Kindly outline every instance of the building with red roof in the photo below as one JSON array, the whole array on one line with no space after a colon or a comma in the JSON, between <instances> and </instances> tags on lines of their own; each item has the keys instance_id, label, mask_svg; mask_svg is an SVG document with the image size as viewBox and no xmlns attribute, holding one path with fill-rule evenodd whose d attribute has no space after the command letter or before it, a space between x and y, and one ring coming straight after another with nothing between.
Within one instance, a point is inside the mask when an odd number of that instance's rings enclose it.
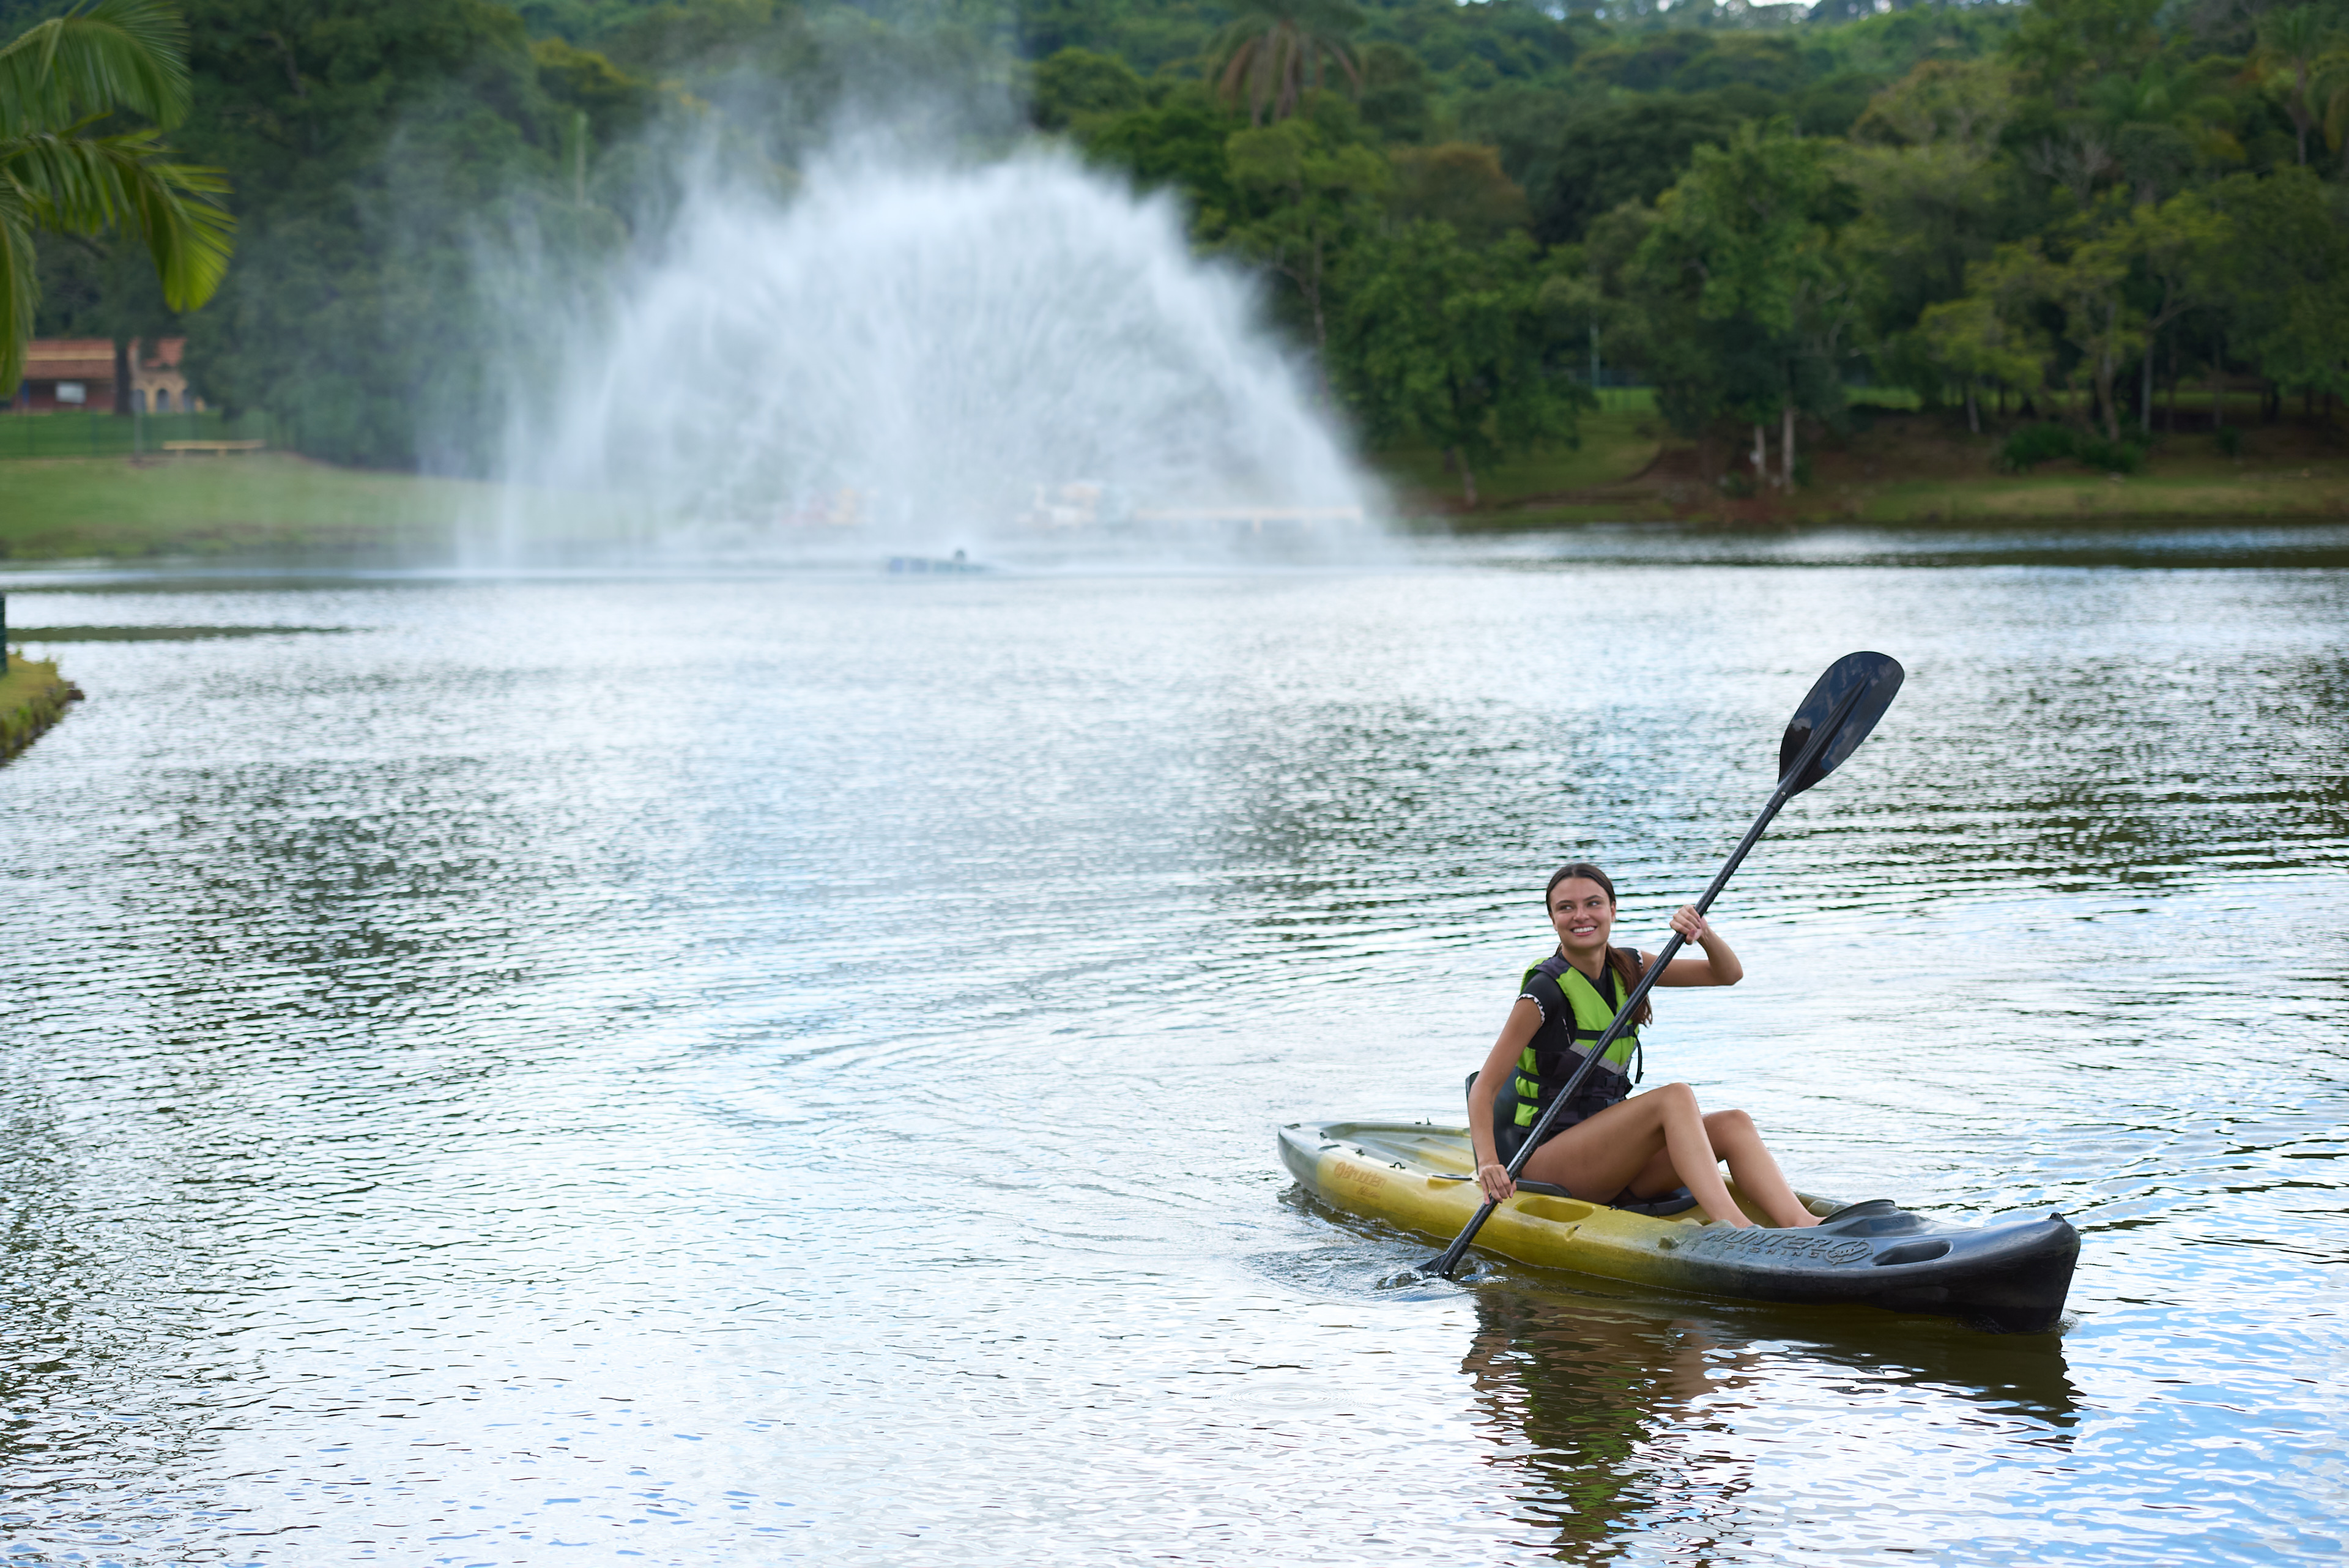
<instances>
[{"instance_id":1,"label":"building with red roof","mask_svg":"<svg viewBox=\"0 0 2349 1568\"><path fill-rule=\"evenodd\" d=\"M110 413L115 409L117 369L113 342L104 338L36 338L29 341L24 375L5 412L36 413L77 409ZM191 393L181 365L186 338L131 339L129 346L129 406L146 412L201 411L203 400Z\"/></svg>"}]
</instances>

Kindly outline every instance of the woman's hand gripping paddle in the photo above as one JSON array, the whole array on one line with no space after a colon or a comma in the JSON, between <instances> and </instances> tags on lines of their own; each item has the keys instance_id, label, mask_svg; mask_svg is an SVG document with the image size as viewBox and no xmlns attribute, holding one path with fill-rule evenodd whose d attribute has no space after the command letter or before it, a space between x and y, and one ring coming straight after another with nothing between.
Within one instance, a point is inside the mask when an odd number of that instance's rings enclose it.
<instances>
[{"instance_id":1,"label":"woman's hand gripping paddle","mask_svg":"<svg viewBox=\"0 0 2349 1568\"><path fill-rule=\"evenodd\" d=\"M1784 732L1780 751L1781 776L1770 798L1695 906L1701 915L1707 910L1783 805L1845 762L1873 730L1903 683L1904 670L1898 661L1881 653L1856 652L1836 661L1816 682ZM1676 931L1639 981L1610 1023L1535 1125L1506 1169L1513 1182L1540 1143L1547 1127L1638 1011L1640 1004L1685 941ZM1421 1271L1449 1278L1496 1203L1487 1199L1444 1254L1423 1264Z\"/></svg>"}]
</instances>

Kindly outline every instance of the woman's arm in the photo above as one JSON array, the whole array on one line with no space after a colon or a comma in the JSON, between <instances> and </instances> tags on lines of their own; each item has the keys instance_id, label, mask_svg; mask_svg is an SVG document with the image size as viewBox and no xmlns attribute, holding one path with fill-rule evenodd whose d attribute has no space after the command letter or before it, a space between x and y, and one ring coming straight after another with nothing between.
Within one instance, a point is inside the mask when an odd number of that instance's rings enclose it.
<instances>
[{"instance_id":1,"label":"woman's arm","mask_svg":"<svg viewBox=\"0 0 2349 1568\"><path fill-rule=\"evenodd\" d=\"M1702 959L1676 959L1657 980L1658 986L1724 986L1736 984L1744 976L1743 965L1721 934L1692 906L1684 906L1672 915L1670 926L1684 939L1700 946L1706 956ZM1654 962L1654 955L1641 953L1642 965Z\"/></svg>"},{"instance_id":2,"label":"woman's arm","mask_svg":"<svg viewBox=\"0 0 2349 1568\"><path fill-rule=\"evenodd\" d=\"M1498 1203L1514 1193L1514 1187L1499 1157L1492 1119L1493 1102L1503 1075L1514 1074L1522 1053L1544 1022L1539 1006L1522 995L1516 1002L1482 1069L1469 1097L1470 1133L1478 1181L1487 1199Z\"/></svg>"}]
</instances>

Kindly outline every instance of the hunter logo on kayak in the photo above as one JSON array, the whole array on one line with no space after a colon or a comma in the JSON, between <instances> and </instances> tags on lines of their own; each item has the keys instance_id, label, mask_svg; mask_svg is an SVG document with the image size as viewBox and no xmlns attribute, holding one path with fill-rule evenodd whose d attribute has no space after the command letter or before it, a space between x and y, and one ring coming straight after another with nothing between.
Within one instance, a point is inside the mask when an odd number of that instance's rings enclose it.
<instances>
[{"instance_id":1,"label":"hunter logo on kayak","mask_svg":"<svg viewBox=\"0 0 2349 1568\"><path fill-rule=\"evenodd\" d=\"M1834 1239L1757 1228L1746 1230L1707 1230L1680 1245L1687 1251L1702 1255L1749 1258L1756 1255L1837 1265L1857 1262L1868 1256L1871 1250L1868 1241L1853 1239Z\"/></svg>"}]
</instances>

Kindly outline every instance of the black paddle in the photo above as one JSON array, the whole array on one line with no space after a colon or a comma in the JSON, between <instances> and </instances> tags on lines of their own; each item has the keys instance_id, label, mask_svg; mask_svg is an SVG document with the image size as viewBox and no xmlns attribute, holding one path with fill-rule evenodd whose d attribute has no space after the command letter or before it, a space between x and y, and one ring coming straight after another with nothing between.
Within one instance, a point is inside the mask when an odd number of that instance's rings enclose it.
<instances>
[{"instance_id":1,"label":"black paddle","mask_svg":"<svg viewBox=\"0 0 2349 1568\"><path fill-rule=\"evenodd\" d=\"M1878 652L1855 652L1832 663L1806 695L1781 738L1781 776L1769 800L1694 907L1705 913L1771 822L1787 802L1825 777L1850 755L1869 734L1899 691L1905 674L1899 661ZM1655 961L1649 966L1607 1028L1537 1121L1506 1168L1513 1183L1539 1144L1548 1125L1622 1031L1685 940L1675 931ZM1449 1279L1476 1234L1497 1205L1488 1199L1443 1255L1422 1266Z\"/></svg>"}]
</instances>

